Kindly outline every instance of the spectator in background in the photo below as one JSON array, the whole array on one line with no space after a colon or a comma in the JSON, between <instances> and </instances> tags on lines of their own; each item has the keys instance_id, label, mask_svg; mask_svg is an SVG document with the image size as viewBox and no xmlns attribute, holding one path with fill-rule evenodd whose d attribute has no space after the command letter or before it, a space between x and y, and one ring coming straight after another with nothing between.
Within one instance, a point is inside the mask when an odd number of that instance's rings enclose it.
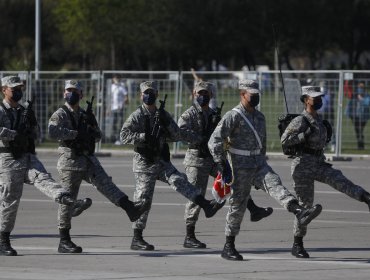
<instances>
[{"instance_id":1,"label":"spectator in background","mask_svg":"<svg viewBox=\"0 0 370 280\"><path fill-rule=\"evenodd\" d=\"M357 142L357 146L358 150L362 150L365 148L364 141L364 129L366 124L370 117L370 96L366 93L365 83L361 81L357 85L357 89L353 92L352 97L347 104L346 111L346 115L352 120L355 130Z\"/></svg>"},{"instance_id":2,"label":"spectator in background","mask_svg":"<svg viewBox=\"0 0 370 280\"><path fill-rule=\"evenodd\" d=\"M120 145L119 134L120 129L124 121L125 117L125 107L129 102L128 93L123 82L119 78L116 74L112 79L111 92L111 106L112 120L113 118L112 125L112 139L115 145Z\"/></svg>"},{"instance_id":3,"label":"spectator in background","mask_svg":"<svg viewBox=\"0 0 370 280\"><path fill-rule=\"evenodd\" d=\"M334 152L335 150L335 135L334 130L335 126L334 109L334 101L335 97L334 95L329 89L327 82L323 81L321 81L319 85L321 91L324 95L322 97L322 107L318 111L321 115L323 119L327 120L333 128L333 132L331 138L331 151Z\"/></svg>"}]
</instances>

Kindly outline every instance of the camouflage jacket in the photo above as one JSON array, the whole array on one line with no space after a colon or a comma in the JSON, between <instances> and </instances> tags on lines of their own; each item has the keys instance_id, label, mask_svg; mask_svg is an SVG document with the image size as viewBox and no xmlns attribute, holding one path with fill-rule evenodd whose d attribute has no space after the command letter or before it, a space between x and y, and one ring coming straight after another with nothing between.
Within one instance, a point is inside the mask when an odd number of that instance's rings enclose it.
<instances>
[{"instance_id":1,"label":"camouflage jacket","mask_svg":"<svg viewBox=\"0 0 370 280\"><path fill-rule=\"evenodd\" d=\"M266 126L264 114L256 110L252 114L245 110L244 106L241 103L234 108L241 110L251 123L257 132L262 144L262 149L259 148L259 143L253 131L240 114L233 110L226 112L213 133L208 143L208 147L216 163L226 159L227 154L226 153L230 147L241 150L250 151L254 151L260 149L260 152L258 155L247 156L235 154L229 152L233 165L236 166L246 168L256 168L266 163Z\"/></svg>"},{"instance_id":2,"label":"camouflage jacket","mask_svg":"<svg viewBox=\"0 0 370 280\"><path fill-rule=\"evenodd\" d=\"M135 148L144 148L151 147L152 143L147 143L145 140L145 135L147 119L149 118L150 127L150 131L153 129L155 112L149 112L145 105L142 105L130 115L124 123L120 132L120 141L124 144L134 145ZM157 165L161 163L161 156L156 156L153 163L139 153L135 151L133 162L133 172L144 172L149 173L156 172L158 167ZM162 149L164 144L168 142L175 142L180 140L180 130L176 123L168 112L165 112L168 120L170 120L170 124L165 128L162 131L159 137L159 149Z\"/></svg>"},{"instance_id":3,"label":"camouflage jacket","mask_svg":"<svg viewBox=\"0 0 370 280\"><path fill-rule=\"evenodd\" d=\"M189 147L186 153L184 161L184 165L191 166L202 166L207 162L213 163L213 158L210 156L205 158L199 156L200 151L197 147L203 142L208 142L207 135L206 136L209 116L216 113L213 109L205 110L203 111L199 104L194 100L194 105L187 109L180 117L178 121L178 125L180 129L180 133L182 141L187 142Z\"/></svg>"},{"instance_id":4,"label":"camouflage jacket","mask_svg":"<svg viewBox=\"0 0 370 280\"><path fill-rule=\"evenodd\" d=\"M314 117L305 110L301 114L292 120L286 129L281 137L281 141L282 145L290 146L298 144L301 144L303 147L315 150L323 150L326 145L327 136L327 132L326 128L323 123L322 119L320 115ZM307 137L305 137L304 133L310 126L312 133ZM304 156L304 153L297 156ZM321 155L319 156L325 157Z\"/></svg>"},{"instance_id":5,"label":"camouflage jacket","mask_svg":"<svg viewBox=\"0 0 370 280\"><path fill-rule=\"evenodd\" d=\"M14 139L11 135L11 130L14 130L11 120L9 118L7 113L1 105L0 107L0 147L9 147L9 142ZM22 169L27 168L28 162L25 157L15 160L11 153L0 153L1 170L5 171L18 170ZM13 117L14 115L14 120L16 120L16 116L21 114L22 108L20 105L14 109ZM8 110L11 106L3 99L3 103Z\"/></svg>"},{"instance_id":6,"label":"camouflage jacket","mask_svg":"<svg viewBox=\"0 0 370 280\"><path fill-rule=\"evenodd\" d=\"M49 136L53 139L57 139L60 144L58 149L60 156L58 162L58 169L65 170L86 170L88 160L95 162L97 160L94 155L88 156L78 156L74 154L71 148L67 147L61 145L63 141L68 140L72 140L76 138L78 131L73 127L73 122L69 114L68 114L60 107L56 112L54 112L49 120L48 129ZM77 126L82 114L85 113L83 109L79 107L77 111L73 111L69 104L65 102L65 104L72 114L74 118L75 122ZM98 127L97 130L95 141L100 141L102 133Z\"/></svg>"}]
</instances>

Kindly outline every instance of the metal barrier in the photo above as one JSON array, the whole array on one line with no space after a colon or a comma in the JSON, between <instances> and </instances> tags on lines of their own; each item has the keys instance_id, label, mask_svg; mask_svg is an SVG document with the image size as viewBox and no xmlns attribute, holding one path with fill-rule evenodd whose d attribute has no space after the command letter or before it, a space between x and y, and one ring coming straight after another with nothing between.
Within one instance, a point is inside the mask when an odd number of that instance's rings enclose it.
<instances>
[{"instance_id":1,"label":"metal barrier","mask_svg":"<svg viewBox=\"0 0 370 280\"><path fill-rule=\"evenodd\" d=\"M82 82L84 89L84 97L86 101L93 95L97 97L94 107L97 119L104 135L102 142L98 144L98 151L101 144L113 144L118 138L119 130L125 120L141 103L139 92L139 84L146 80L157 80L159 84L159 98L162 99L168 93L166 110L170 112L176 120L192 104L192 90L194 83L193 73L189 71L87 71L39 71L37 80L34 72L20 71L0 72L0 77L8 75L20 75L26 84L26 99L36 97L35 110L41 129L40 142L49 140L47 133L48 120L53 112L63 104L64 80L69 79L77 79ZM363 132L365 141L365 149L357 152L358 144L355 127L358 133L358 125L348 113L348 107L357 96L356 86L359 81L363 81L370 89L370 71L282 71L284 77L288 108L290 113L300 113L303 109L302 104L299 100L301 86L308 85L321 86L326 93L322 115L334 126L334 136L326 149L338 156L355 152L363 154L370 154L370 130L366 125ZM265 114L267 130L267 152L281 152L281 146L277 128L277 120L280 115L286 112L283 93L278 71L245 72L241 71L204 71L196 73L201 79L213 82L215 86L215 97L211 102L211 106L216 106L224 102L223 114L239 103L239 94L237 88L238 80L244 78L255 79L259 81L262 93L259 109ZM113 124L112 99L111 89L112 79L116 74L125 86L130 101L120 113L118 121ZM173 153L177 153L187 146L182 143L176 143L173 148ZM84 108L85 103L81 103Z\"/></svg>"}]
</instances>

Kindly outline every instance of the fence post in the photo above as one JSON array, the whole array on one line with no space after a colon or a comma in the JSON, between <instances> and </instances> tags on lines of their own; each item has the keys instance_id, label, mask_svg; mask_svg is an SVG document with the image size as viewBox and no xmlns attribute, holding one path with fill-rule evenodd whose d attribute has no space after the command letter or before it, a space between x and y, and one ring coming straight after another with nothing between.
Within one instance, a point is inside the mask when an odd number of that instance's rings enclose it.
<instances>
[{"instance_id":1,"label":"fence post","mask_svg":"<svg viewBox=\"0 0 370 280\"><path fill-rule=\"evenodd\" d=\"M342 132L342 122L343 102L343 93L344 95L343 88L344 81L343 78L343 72L342 70L339 74L339 86L338 99L337 114L336 133L335 135L336 139L335 153L335 157L339 157L341 153L341 144L342 138L341 139Z\"/></svg>"}]
</instances>

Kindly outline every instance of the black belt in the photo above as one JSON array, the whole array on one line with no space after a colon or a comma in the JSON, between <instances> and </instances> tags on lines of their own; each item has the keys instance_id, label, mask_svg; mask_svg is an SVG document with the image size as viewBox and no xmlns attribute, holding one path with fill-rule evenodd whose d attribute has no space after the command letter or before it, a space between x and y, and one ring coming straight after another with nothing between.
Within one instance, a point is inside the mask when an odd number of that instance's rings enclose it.
<instances>
[{"instance_id":1,"label":"black belt","mask_svg":"<svg viewBox=\"0 0 370 280\"><path fill-rule=\"evenodd\" d=\"M308 148L306 147L304 147L302 151L304 153L313 155L320 156L323 154L323 150L321 148L320 150Z\"/></svg>"},{"instance_id":2,"label":"black belt","mask_svg":"<svg viewBox=\"0 0 370 280\"><path fill-rule=\"evenodd\" d=\"M11 151L9 147L0 147L0 153L11 153Z\"/></svg>"}]
</instances>

